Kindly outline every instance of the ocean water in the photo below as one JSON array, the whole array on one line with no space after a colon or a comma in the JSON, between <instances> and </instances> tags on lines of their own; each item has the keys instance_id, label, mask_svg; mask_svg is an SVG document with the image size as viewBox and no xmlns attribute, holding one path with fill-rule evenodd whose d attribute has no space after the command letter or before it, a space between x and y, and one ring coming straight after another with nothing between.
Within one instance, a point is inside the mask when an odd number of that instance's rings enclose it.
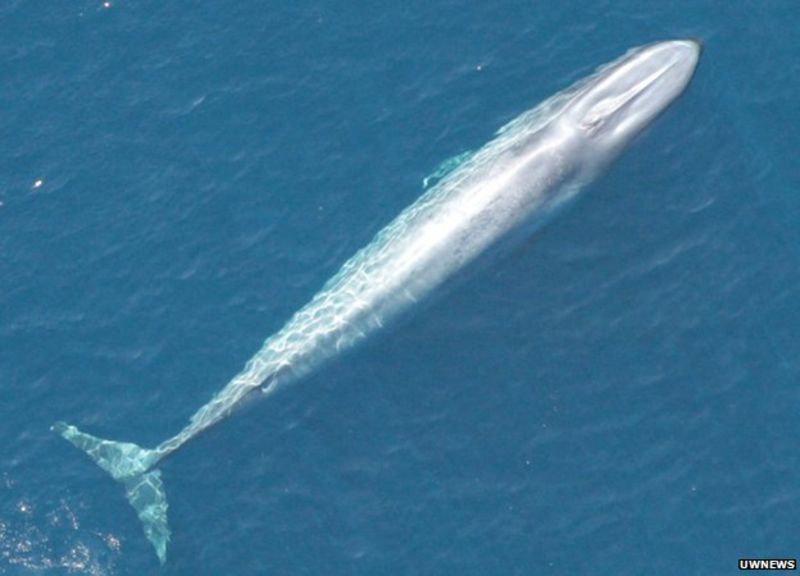
<instances>
[{"instance_id":1,"label":"ocean water","mask_svg":"<svg viewBox=\"0 0 800 576\"><path fill-rule=\"evenodd\" d=\"M60 2L5 0L0 15L0 575L499 574L735 574L739 557L797 557L800 508L800 292L800 170L797 163L800 5L794 0L719 2L373 2L182 3L125 0ZM173 535L167 564L161 568L118 484L51 431L50 424L63 418L99 435L154 445L175 432L345 260L421 193L421 181L445 159L485 143L500 125L635 45L686 36L705 39L704 57L689 91L574 206L530 241L418 315L300 383L232 417L183 449L163 465Z\"/></svg>"}]
</instances>

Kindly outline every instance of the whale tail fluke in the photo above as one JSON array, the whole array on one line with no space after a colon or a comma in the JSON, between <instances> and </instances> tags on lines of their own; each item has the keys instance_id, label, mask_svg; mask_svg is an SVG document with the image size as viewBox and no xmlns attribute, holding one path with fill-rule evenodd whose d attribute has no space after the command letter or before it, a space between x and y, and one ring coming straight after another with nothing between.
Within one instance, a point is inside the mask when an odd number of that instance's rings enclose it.
<instances>
[{"instance_id":1,"label":"whale tail fluke","mask_svg":"<svg viewBox=\"0 0 800 576\"><path fill-rule=\"evenodd\" d=\"M167 518L167 501L160 470L152 469L162 456L157 450L149 450L132 443L119 442L98 438L80 431L74 426L59 421L51 428L68 441L88 454L100 467L125 486L126 496L142 523L145 534L154 547L161 564L166 561L166 551L170 536Z\"/></svg>"},{"instance_id":2,"label":"whale tail fluke","mask_svg":"<svg viewBox=\"0 0 800 576\"><path fill-rule=\"evenodd\" d=\"M124 481L127 499L136 511L143 526L144 533L153 546L162 565L166 560L167 545L170 539L170 531L167 519L167 506L166 494L159 470L152 470Z\"/></svg>"}]
</instances>

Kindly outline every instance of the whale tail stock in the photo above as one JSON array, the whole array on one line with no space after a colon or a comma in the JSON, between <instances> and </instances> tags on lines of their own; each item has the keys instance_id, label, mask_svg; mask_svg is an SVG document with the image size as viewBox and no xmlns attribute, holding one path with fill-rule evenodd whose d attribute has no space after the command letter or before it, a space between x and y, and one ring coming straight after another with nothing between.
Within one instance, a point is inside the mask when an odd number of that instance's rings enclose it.
<instances>
[{"instance_id":1,"label":"whale tail stock","mask_svg":"<svg viewBox=\"0 0 800 576\"><path fill-rule=\"evenodd\" d=\"M167 502L164 487L159 470L153 468L163 456L158 450L146 449L132 443L120 442L98 438L80 431L77 427L60 422L52 426L52 430L58 433L68 441L88 454L100 467L125 486L126 496L142 523L146 537L152 544L161 563L165 563L167 545L170 538L170 532L167 520Z\"/></svg>"}]
</instances>

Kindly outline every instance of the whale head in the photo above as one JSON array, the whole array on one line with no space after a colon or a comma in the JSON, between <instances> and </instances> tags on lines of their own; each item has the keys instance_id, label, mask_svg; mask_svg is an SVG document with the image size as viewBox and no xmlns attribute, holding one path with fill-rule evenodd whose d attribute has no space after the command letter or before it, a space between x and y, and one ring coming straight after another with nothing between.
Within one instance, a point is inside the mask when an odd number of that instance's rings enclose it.
<instances>
[{"instance_id":1,"label":"whale head","mask_svg":"<svg viewBox=\"0 0 800 576\"><path fill-rule=\"evenodd\" d=\"M674 40L655 43L631 50L619 59L600 69L578 88L561 114L562 126L583 140L587 148L585 168L591 175L613 159L683 93L695 72L702 49L701 44L694 40Z\"/></svg>"}]
</instances>

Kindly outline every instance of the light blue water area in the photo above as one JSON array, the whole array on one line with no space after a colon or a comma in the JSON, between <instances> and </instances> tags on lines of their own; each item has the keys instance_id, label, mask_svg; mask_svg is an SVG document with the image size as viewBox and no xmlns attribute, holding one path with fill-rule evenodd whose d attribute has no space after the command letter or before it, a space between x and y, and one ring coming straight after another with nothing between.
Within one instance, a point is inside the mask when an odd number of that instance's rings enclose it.
<instances>
[{"instance_id":1,"label":"light blue water area","mask_svg":"<svg viewBox=\"0 0 800 576\"><path fill-rule=\"evenodd\" d=\"M7 0L0 13L0 574L187 575L316 574L735 574L739 557L798 557L800 364L800 230L797 35L800 7L795 1L679 2L226 2L192 4L126 0L62 2ZM93 433L153 446L176 431L340 265L421 193L421 183L443 160L485 143L500 125L628 49L651 41L686 36L703 38L707 45L696 78L686 94L575 206L528 243L409 321L310 378L244 411L182 449L163 466L173 536L168 563L160 568L122 489L48 428L66 418Z\"/></svg>"}]
</instances>

